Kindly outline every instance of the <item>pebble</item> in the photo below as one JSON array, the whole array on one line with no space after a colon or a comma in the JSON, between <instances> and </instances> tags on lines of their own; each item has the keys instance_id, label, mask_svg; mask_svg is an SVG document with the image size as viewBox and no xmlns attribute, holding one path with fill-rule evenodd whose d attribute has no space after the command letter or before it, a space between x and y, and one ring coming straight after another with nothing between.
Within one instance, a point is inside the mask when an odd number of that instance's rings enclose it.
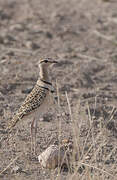
<instances>
[{"instance_id":1,"label":"pebble","mask_svg":"<svg viewBox=\"0 0 117 180\"><path fill-rule=\"evenodd\" d=\"M27 41L25 44L25 45L27 48L35 50L40 48L40 46L38 44L31 41Z\"/></svg>"},{"instance_id":2,"label":"pebble","mask_svg":"<svg viewBox=\"0 0 117 180\"><path fill-rule=\"evenodd\" d=\"M43 168L54 169L60 165L62 165L64 162L63 161L65 153L65 152L61 147L59 150L59 146L55 145L52 145L50 146L43 152L38 156L38 159L40 164Z\"/></svg>"},{"instance_id":3,"label":"pebble","mask_svg":"<svg viewBox=\"0 0 117 180\"><path fill-rule=\"evenodd\" d=\"M16 165L12 168L11 173L18 173L22 171L22 168L17 165Z\"/></svg>"}]
</instances>

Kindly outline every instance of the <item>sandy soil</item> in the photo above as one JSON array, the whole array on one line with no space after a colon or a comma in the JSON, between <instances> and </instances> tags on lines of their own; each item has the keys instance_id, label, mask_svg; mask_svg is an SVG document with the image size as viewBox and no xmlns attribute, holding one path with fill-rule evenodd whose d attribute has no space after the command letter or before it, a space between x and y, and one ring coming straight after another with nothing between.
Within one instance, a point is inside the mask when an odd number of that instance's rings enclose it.
<instances>
[{"instance_id":1,"label":"sandy soil","mask_svg":"<svg viewBox=\"0 0 117 180\"><path fill-rule=\"evenodd\" d=\"M21 104L36 82L39 72L37 64L38 60L43 57L52 57L57 59L59 63L51 70L50 75L54 86L56 86L56 78L59 86L62 113L64 117L62 120L59 112L54 108L45 114L43 119L39 120L38 124L37 145L37 154L39 154L51 144L55 141L58 141L59 131L59 122L61 119L61 139L68 138L73 138L73 130L71 122L65 93L67 92L72 109L72 114L76 124L76 133L80 140L79 148L82 153L84 146L84 154L93 142L93 149L87 154L87 160L83 163L91 164L101 170L96 170L89 167L89 177L96 177L93 179L117 179L117 114L116 110L117 102L117 16L117 4L116 0L105 1L101 0L60 0L56 1L48 0L0 0L0 137L5 135L3 132L8 122ZM14 130L9 141L4 141L0 148L0 171L2 171L12 160L19 156L19 153L24 152L0 177L3 180L8 180L19 179L17 180L33 179L37 180L50 179L53 172L41 168L36 158L31 155L30 148L30 120L24 124L18 125ZM83 171L77 174L73 179L86 179L87 165ZM12 168L17 165L23 169L18 173L13 173ZM60 179L64 179L68 178L68 173L64 171ZM57 172L55 171L54 180L57 176ZM110 174L110 175L101 171L102 169Z\"/></svg>"}]
</instances>

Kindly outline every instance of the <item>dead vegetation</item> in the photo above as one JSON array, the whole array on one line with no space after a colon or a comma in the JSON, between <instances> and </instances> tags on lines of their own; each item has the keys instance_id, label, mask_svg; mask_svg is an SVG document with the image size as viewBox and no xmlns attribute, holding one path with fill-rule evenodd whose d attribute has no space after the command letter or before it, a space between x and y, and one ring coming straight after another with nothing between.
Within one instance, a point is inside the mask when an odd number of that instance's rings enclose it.
<instances>
[{"instance_id":1,"label":"dead vegetation","mask_svg":"<svg viewBox=\"0 0 117 180\"><path fill-rule=\"evenodd\" d=\"M62 140L66 139L73 142L73 151L70 160L70 164L64 167L60 166L53 170L43 169L39 163L38 159L30 153L30 129L29 131L30 122L26 124L21 124L19 128L14 129L13 133L9 137L9 141L5 140L0 147L0 179L4 180L17 179L41 179L58 179L62 180L66 179L99 180L117 180L117 110L117 58L116 50L117 46L116 28L117 30L117 5L116 1L86 0L72 0L68 2L67 0L53 1L49 1L33 0L35 1L23 0L19 1L13 0L0 1L0 24L1 28L0 41L0 49L1 53L0 58L0 137L4 136L4 130L8 121L23 101L25 97L30 91L36 82L38 75L38 71L37 62L40 57L54 57L58 59L59 63L56 68L51 73L53 82L57 79L55 86L57 90L55 97L57 104L54 106L52 114L50 111L38 122L37 151L37 156L53 144L61 145Z\"/></svg>"}]
</instances>

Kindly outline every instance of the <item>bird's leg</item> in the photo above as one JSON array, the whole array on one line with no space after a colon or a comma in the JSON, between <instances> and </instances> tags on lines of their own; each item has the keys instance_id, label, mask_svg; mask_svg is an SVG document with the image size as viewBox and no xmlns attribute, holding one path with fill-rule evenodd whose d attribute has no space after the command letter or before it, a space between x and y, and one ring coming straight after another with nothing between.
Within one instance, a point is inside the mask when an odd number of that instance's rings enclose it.
<instances>
[{"instance_id":1,"label":"bird's leg","mask_svg":"<svg viewBox=\"0 0 117 180\"><path fill-rule=\"evenodd\" d=\"M31 124L30 130L31 140L31 153L33 153L33 123L34 119Z\"/></svg>"},{"instance_id":2,"label":"bird's leg","mask_svg":"<svg viewBox=\"0 0 117 180\"><path fill-rule=\"evenodd\" d=\"M35 120L34 130L35 128L34 135L34 153L36 156L36 141L37 129L37 120Z\"/></svg>"},{"instance_id":3,"label":"bird's leg","mask_svg":"<svg viewBox=\"0 0 117 180\"><path fill-rule=\"evenodd\" d=\"M36 154L36 140L37 126L37 121L34 119L36 118L34 118L31 124L31 151L32 153L34 149L34 154ZM34 131L34 142L33 139L33 129ZM33 146L34 144L34 148Z\"/></svg>"}]
</instances>

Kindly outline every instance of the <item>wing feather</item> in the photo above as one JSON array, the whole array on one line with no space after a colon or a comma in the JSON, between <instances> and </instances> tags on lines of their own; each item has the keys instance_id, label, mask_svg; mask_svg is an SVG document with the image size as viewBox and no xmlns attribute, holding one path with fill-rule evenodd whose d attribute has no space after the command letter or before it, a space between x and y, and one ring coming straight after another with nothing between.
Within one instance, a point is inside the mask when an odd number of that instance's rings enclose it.
<instances>
[{"instance_id":1,"label":"wing feather","mask_svg":"<svg viewBox=\"0 0 117 180\"><path fill-rule=\"evenodd\" d=\"M31 112L36 110L43 102L43 101L47 94L47 89L42 88L37 85L35 85L35 86L29 95L28 95L23 103L16 114L17 115L14 115L13 119L10 121L7 129L9 131L15 126L18 121L19 121L25 116L31 113Z\"/></svg>"}]
</instances>

